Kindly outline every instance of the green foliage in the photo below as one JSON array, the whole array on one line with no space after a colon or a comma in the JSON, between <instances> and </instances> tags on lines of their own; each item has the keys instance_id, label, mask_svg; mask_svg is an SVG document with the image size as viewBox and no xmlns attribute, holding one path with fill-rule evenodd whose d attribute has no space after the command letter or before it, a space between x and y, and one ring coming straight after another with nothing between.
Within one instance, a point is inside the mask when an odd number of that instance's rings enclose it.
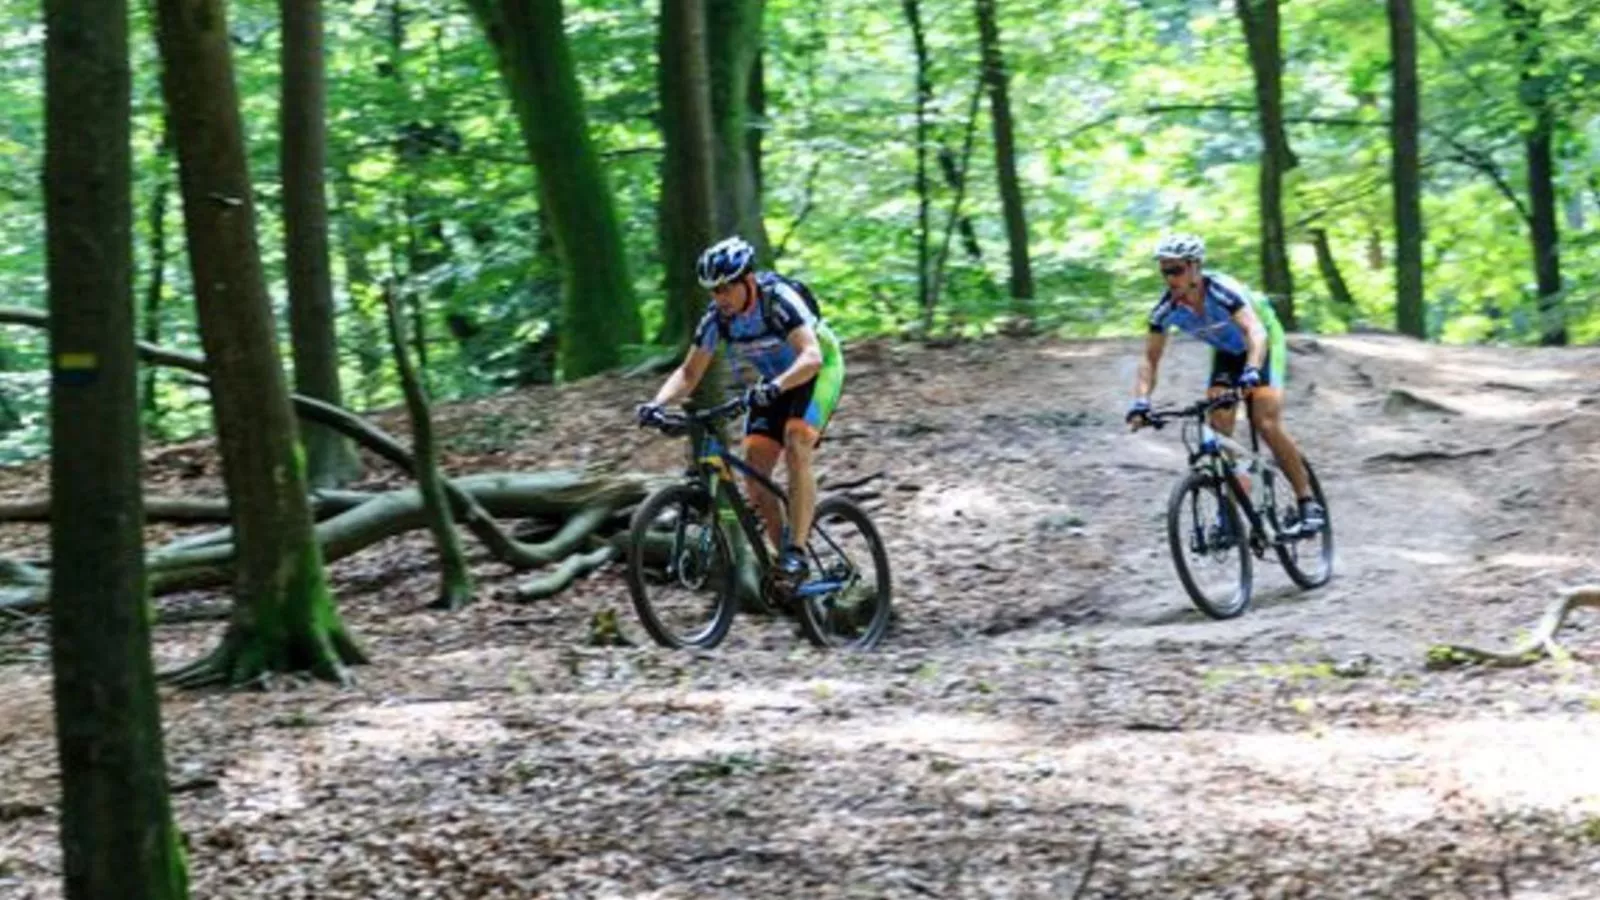
<instances>
[{"instance_id":1,"label":"green foliage","mask_svg":"<svg viewBox=\"0 0 1600 900\"><path fill-rule=\"evenodd\" d=\"M349 400L357 406L393 405L400 395L382 333L378 289L390 277L420 306L430 391L442 401L555 378L561 280L539 210L534 173L493 53L463 3L404 0L396 33L396 0L356 0L326 7L335 286ZM1071 336L1130 335L1160 286L1147 257L1156 234L1175 225L1205 233L1217 268L1256 281L1256 136L1250 71L1232 0L1153 0L1108 4L1066 0L1001 0L997 7L1010 78L1041 325ZM900 4L861 0L767 0L764 27L763 206L779 267L811 282L845 338L909 330L915 310L914 63ZM1528 224L1508 193L1527 206L1520 54L1502 0L1435 0L1420 7L1428 334L1446 342L1532 342L1538 335ZM1282 4L1288 138L1301 163L1285 185L1297 303L1309 327L1327 331L1393 321L1388 133L1388 43L1382 5L1358 0ZM594 140L623 225L624 250L647 336L662 321L655 2L567 0L566 27ZM1574 341L1600 338L1600 67L1592 48L1600 11L1594 0L1526 0L1541 12L1536 75L1554 107L1565 304ZM0 290L10 304L42 305L42 20L38 0L0 0ZM980 335L1007 314L1005 241L986 104L978 120L964 203L980 256L952 237L936 330ZM274 297L284 303L277 155L277 4L245 0L230 5L240 88L260 205L260 243ZM934 152L959 153L977 73L977 29L971 0L923 0L932 63ZM161 146L158 62L145 11L136 4L134 41L136 288L141 299L152 277L150 203L174 175ZM0 461L42 451L44 343L39 334L5 328L0 342ZM168 249L157 333L172 348L199 350L177 203L165 215ZM210 427L203 392L165 376L157 380L161 437L179 438ZM1324 227L1356 308L1332 306L1305 229ZM934 169L934 244L939 247L955 191Z\"/></svg>"}]
</instances>

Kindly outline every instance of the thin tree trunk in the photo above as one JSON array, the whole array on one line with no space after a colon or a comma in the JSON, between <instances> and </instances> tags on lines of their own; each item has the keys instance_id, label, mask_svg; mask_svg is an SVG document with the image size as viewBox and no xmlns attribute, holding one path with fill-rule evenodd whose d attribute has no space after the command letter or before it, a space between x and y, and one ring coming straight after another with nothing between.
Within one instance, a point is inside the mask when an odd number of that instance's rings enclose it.
<instances>
[{"instance_id":1,"label":"thin tree trunk","mask_svg":"<svg viewBox=\"0 0 1600 900\"><path fill-rule=\"evenodd\" d=\"M1281 80L1282 62L1280 43L1279 0L1236 0L1236 11L1244 29L1253 72L1263 150L1259 167L1260 245L1263 285L1285 327L1291 331L1296 328L1292 281L1284 223L1282 185L1284 174L1297 166L1284 129Z\"/></svg>"},{"instance_id":2,"label":"thin tree trunk","mask_svg":"<svg viewBox=\"0 0 1600 900\"><path fill-rule=\"evenodd\" d=\"M765 226L754 163L751 157L750 85L762 41L763 0L705 0L708 64L717 177L715 189L717 208L716 232L720 235L737 233L752 243L763 266L771 262L771 246Z\"/></svg>"},{"instance_id":3,"label":"thin tree trunk","mask_svg":"<svg viewBox=\"0 0 1600 900\"><path fill-rule=\"evenodd\" d=\"M372 308L375 302L376 284L367 258L368 244L366 224L361 220L348 167L340 165L334 181L340 249L345 271L345 288L349 311L354 323L353 333L357 363L361 373L360 392L364 409L376 405L382 384L384 355L380 334Z\"/></svg>"},{"instance_id":4,"label":"thin tree trunk","mask_svg":"<svg viewBox=\"0 0 1600 900\"><path fill-rule=\"evenodd\" d=\"M321 0L279 0L282 23L281 172L289 299L289 313L296 391L342 406L338 347L329 261L328 222L325 179L326 151L324 49ZM319 426L309 426L302 430L309 484L315 487L341 486L359 475L360 465L353 446L335 433Z\"/></svg>"},{"instance_id":5,"label":"thin tree trunk","mask_svg":"<svg viewBox=\"0 0 1600 900\"><path fill-rule=\"evenodd\" d=\"M426 394L408 355L399 305L392 284L385 289L384 297L390 341L404 392L412 429L412 451L415 474L429 524L440 557L441 575L440 593L433 606L441 609L456 610L470 604L474 590L473 580L453 518L438 466L430 409Z\"/></svg>"},{"instance_id":6,"label":"thin tree trunk","mask_svg":"<svg viewBox=\"0 0 1600 900\"><path fill-rule=\"evenodd\" d=\"M1318 261L1318 266L1327 287L1334 306L1342 316L1348 319L1355 311L1355 303L1334 257L1326 231L1320 228L1311 228L1310 232Z\"/></svg>"},{"instance_id":7,"label":"thin tree trunk","mask_svg":"<svg viewBox=\"0 0 1600 900\"><path fill-rule=\"evenodd\" d=\"M911 30L916 68L915 152L916 156L915 187L918 199L917 260L918 305L922 312L922 328L924 335L932 334L935 295L931 281L930 261L930 214L931 204L929 179L927 174L928 138L928 109L932 96L932 87L929 72L929 57L921 15L920 0L902 0L903 9Z\"/></svg>"},{"instance_id":8,"label":"thin tree trunk","mask_svg":"<svg viewBox=\"0 0 1600 900\"><path fill-rule=\"evenodd\" d=\"M641 341L641 324L613 199L598 156L589 137L583 103L563 25L561 0L468 0L495 48L532 160L538 172L541 205L549 216L564 274L560 358L563 375L570 380L608 369L623 361L623 347Z\"/></svg>"},{"instance_id":9,"label":"thin tree trunk","mask_svg":"<svg viewBox=\"0 0 1600 900\"><path fill-rule=\"evenodd\" d=\"M163 121L162 136L158 145L157 155L165 164L152 196L148 221L150 232L150 279L146 288L143 312L142 338L153 345L161 342L161 303L165 289L165 277L168 253L167 248L166 218L171 187L170 168L171 133ZM151 368L144 373L142 396L145 427L154 434L161 434L161 407L157 391L157 371Z\"/></svg>"},{"instance_id":10,"label":"thin tree trunk","mask_svg":"<svg viewBox=\"0 0 1600 900\"><path fill-rule=\"evenodd\" d=\"M1531 239L1540 317L1540 344L1547 346L1566 345L1568 337L1563 308L1563 293L1552 144L1556 118L1548 97L1550 75L1541 71L1542 59L1541 13L1521 0L1507 0L1506 15L1513 25L1513 32L1521 62L1519 77L1520 95L1531 120L1524 131L1531 210Z\"/></svg>"},{"instance_id":11,"label":"thin tree trunk","mask_svg":"<svg viewBox=\"0 0 1600 900\"><path fill-rule=\"evenodd\" d=\"M176 900L187 896L185 861L168 800L161 721L152 662L143 564L140 435L133 298L130 75L126 0L48 0L45 5L46 144L44 182L51 361L51 553L55 563L50 590L50 628L56 734L61 773L60 826L64 896L70 900L124 897Z\"/></svg>"},{"instance_id":12,"label":"thin tree trunk","mask_svg":"<svg viewBox=\"0 0 1600 900\"><path fill-rule=\"evenodd\" d=\"M763 142L765 131L768 127L765 82L765 54L758 44L757 52L751 68L747 100L747 108L753 121L747 132L747 149L755 194L758 199L762 197L764 188L763 169Z\"/></svg>"},{"instance_id":13,"label":"thin tree trunk","mask_svg":"<svg viewBox=\"0 0 1600 900\"><path fill-rule=\"evenodd\" d=\"M979 89L974 91L969 107L963 140L962 154L958 166L953 160L945 165L946 177L955 193L941 243L933 262L932 305L937 305L943 288L945 267L949 252L949 245L958 223L967 218L960 213L966 190L968 167L975 137L977 115L982 85L980 81ZM946 155L941 154L941 162Z\"/></svg>"},{"instance_id":14,"label":"thin tree trunk","mask_svg":"<svg viewBox=\"0 0 1600 900\"><path fill-rule=\"evenodd\" d=\"M694 272L697 255L715 239L715 194L712 171L714 155L704 0L662 0L659 42L660 68L659 86L665 154L661 202L662 211L661 242L667 275L667 306L661 343L684 345L707 300Z\"/></svg>"},{"instance_id":15,"label":"thin tree trunk","mask_svg":"<svg viewBox=\"0 0 1600 900\"><path fill-rule=\"evenodd\" d=\"M996 16L996 0L976 0L976 10L980 35L983 74L989 93L997 172L1007 235L1010 266L1010 288L1015 314L1025 318L1031 316L1034 291L1024 201L1017 172L1015 142L1009 97L1008 74L1005 65Z\"/></svg>"},{"instance_id":16,"label":"thin tree trunk","mask_svg":"<svg viewBox=\"0 0 1600 900\"><path fill-rule=\"evenodd\" d=\"M1396 238L1396 328L1400 333L1419 338L1425 338L1423 297L1421 188L1419 142L1420 105L1417 72L1416 25L1412 0L1387 0L1392 62L1392 105L1391 130Z\"/></svg>"},{"instance_id":17,"label":"thin tree trunk","mask_svg":"<svg viewBox=\"0 0 1600 900\"><path fill-rule=\"evenodd\" d=\"M202 342L212 381L213 411L238 546L235 613L216 653L175 674L181 684L250 681L267 672L308 670L320 677L344 681L344 666L365 658L343 627L330 594L306 496L305 475L261 265L225 11L222 0L157 0L164 94L179 156L186 233Z\"/></svg>"},{"instance_id":18,"label":"thin tree trunk","mask_svg":"<svg viewBox=\"0 0 1600 900\"><path fill-rule=\"evenodd\" d=\"M421 163L429 152L425 141L418 133L419 124L413 120L400 126L395 142L402 172L394 180L403 228L403 242L406 265L404 276L414 287L407 292L407 310L410 314L412 347L417 357L417 364L426 377L429 361L429 334L427 318L427 299L432 290L421 288L423 283L431 283L433 270L448 260L442 226L425 213L426 201L418 196L412 176L412 166ZM403 0L392 0L389 6L390 54L388 74L400 91L404 91L405 67L405 28L407 16ZM391 244L391 275L401 277L398 266L394 264Z\"/></svg>"}]
</instances>

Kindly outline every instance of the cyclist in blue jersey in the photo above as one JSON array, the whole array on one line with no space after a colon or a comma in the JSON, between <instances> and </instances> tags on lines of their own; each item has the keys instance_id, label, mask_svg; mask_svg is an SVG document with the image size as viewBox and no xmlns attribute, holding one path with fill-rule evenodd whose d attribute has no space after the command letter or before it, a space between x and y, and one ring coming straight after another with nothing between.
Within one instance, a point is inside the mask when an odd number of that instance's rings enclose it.
<instances>
[{"instance_id":1,"label":"cyclist in blue jersey","mask_svg":"<svg viewBox=\"0 0 1600 900\"><path fill-rule=\"evenodd\" d=\"M637 408L642 424L658 420L667 404L677 403L695 391L721 343L726 343L736 374L746 373L748 410L744 445L746 462L768 477L782 455L788 468L790 543L782 548L782 523L776 497L749 478L745 490L762 515L771 542L778 551L778 570L791 581L804 578L807 566L802 546L810 530L816 497L812 457L842 392L844 365L839 341L794 283L773 272L754 271L754 251L749 243L734 235L706 249L697 262L698 280L712 295L685 360L664 383L652 401Z\"/></svg>"},{"instance_id":2,"label":"cyclist in blue jersey","mask_svg":"<svg viewBox=\"0 0 1600 900\"><path fill-rule=\"evenodd\" d=\"M1295 490L1299 503L1300 533L1313 533L1325 526L1326 514L1313 497L1298 447L1282 425L1283 389L1286 380L1287 348L1283 330L1270 304L1230 277L1204 269L1205 247L1201 237L1179 233L1161 239L1154 254L1167 287L1149 316L1145 356L1139 366L1135 394L1126 419L1135 430L1148 423L1149 397L1157 382L1157 373L1169 329L1176 328L1208 344L1213 349L1208 395L1214 397L1233 387L1249 396L1252 424L1267 443ZM1221 433L1232 435L1236 412L1232 407L1211 412L1211 426Z\"/></svg>"}]
</instances>

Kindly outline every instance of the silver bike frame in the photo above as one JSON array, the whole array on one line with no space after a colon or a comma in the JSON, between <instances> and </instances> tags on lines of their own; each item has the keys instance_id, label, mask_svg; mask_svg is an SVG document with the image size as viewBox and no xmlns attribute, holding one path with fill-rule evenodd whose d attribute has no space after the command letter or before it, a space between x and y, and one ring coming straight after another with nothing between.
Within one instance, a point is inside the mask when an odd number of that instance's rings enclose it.
<instances>
[{"instance_id":1,"label":"silver bike frame","mask_svg":"<svg viewBox=\"0 0 1600 900\"><path fill-rule=\"evenodd\" d=\"M1285 479L1283 483L1287 484L1286 475L1271 456L1251 450L1230 436L1222 433L1211 427L1208 416L1196 422L1184 422L1184 429L1198 428L1198 447L1200 454L1193 463L1193 468L1204 471L1219 466L1223 469L1217 474L1228 474L1227 467L1236 467L1243 461L1243 473L1249 476L1249 498L1256 522L1265 530L1269 545L1277 541L1280 534L1273 521L1277 511L1273 510L1270 516L1264 503L1266 494L1264 471L1270 471L1275 478Z\"/></svg>"}]
</instances>

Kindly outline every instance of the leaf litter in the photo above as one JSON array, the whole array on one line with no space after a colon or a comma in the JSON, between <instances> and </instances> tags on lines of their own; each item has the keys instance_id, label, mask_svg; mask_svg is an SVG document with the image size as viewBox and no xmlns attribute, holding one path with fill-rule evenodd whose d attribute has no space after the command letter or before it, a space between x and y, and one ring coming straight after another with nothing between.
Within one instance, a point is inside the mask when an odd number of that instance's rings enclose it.
<instances>
[{"instance_id":1,"label":"leaf litter","mask_svg":"<svg viewBox=\"0 0 1600 900\"><path fill-rule=\"evenodd\" d=\"M826 482L861 482L893 560L898 620L884 648L869 655L817 654L786 621L741 617L722 649L688 654L654 649L636 623L614 564L543 604L513 604L516 575L473 550L479 602L456 614L427 610L438 577L425 533L396 537L330 567L347 623L375 656L351 690L284 677L261 691L162 694L169 774L197 897L1282 897L1588 897L1600 868L1600 688L1581 616L1565 638L1575 657L1520 671L1425 671L1425 648L1440 640L1510 641L1562 584L1594 576L1592 497L1600 495L1592 412L1521 446L1446 463L1374 468L1365 458L1441 445L1502 446L1582 401L1600 374L1600 352L1443 348L1366 334L1295 343L1287 420L1327 486L1339 545L1338 575L1326 589L1302 594L1272 564L1259 565L1257 606L1238 620L1209 622L1189 607L1166 556L1163 503L1184 459L1171 433L1128 435L1119 426L1138 345L1127 341L1004 340L942 348L870 343L852 348L850 383L819 464ZM654 382L612 378L440 407L451 473L582 466L665 471L682 466L682 447L631 428L629 410ZM27 619L0 633L0 765L0 898L59 898L58 791L45 628ZM151 493L220 493L211 446L202 442L150 452ZM157 666L188 661L213 646L223 624L196 620L156 629ZM1160 396L1178 403L1203 376L1203 351L1181 344L1169 355ZM1382 413L1382 397L1400 384L1463 411L1438 419ZM0 538L16 557L42 553L44 527L8 524ZM609 609L630 646L588 646L590 620ZM39 467L0 475L8 497L36 496ZM1539 386L1474 406L1485 378ZM405 483L370 460L367 490ZM163 607L224 599L211 592L163 601ZM194 530L152 525L151 542ZM403 413L393 409L378 421L404 434Z\"/></svg>"}]
</instances>

